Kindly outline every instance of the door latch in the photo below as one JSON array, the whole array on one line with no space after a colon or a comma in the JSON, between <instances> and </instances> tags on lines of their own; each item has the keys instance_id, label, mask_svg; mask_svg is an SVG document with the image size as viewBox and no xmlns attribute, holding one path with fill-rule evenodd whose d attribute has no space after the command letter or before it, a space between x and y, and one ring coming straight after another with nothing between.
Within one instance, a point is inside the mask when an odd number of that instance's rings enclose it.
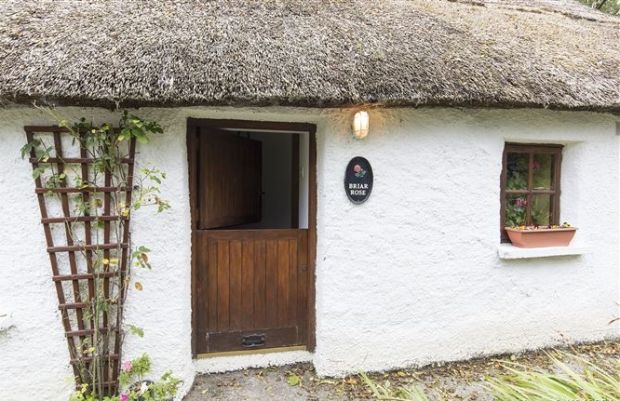
<instances>
[{"instance_id":1,"label":"door latch","mask_svg":"<svg viewBox=\"0 0 620 401\"><path fill-rule=\"evenodd\" d=\"M265 345L265 334L253 334L251 335L243 336L241 340L241 346L245 348L255 348L260 347Z\"/></svg>"}]
</instances>

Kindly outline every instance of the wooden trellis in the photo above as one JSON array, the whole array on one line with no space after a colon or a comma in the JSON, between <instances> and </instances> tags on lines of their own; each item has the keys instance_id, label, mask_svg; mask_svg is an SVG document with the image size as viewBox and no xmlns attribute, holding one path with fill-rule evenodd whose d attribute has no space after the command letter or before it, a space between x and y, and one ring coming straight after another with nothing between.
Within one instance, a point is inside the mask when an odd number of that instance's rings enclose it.
<instances>
[{"instance_id":1,"label":"wooden trellis","mask_svg":"<svg viewBox=\"0 0 620 401\"><path fill-rule=\"evenodd\" d=\"M123 201L126 206L131 203L135 150L135 138L128 142L126 154L118 160L126 178L123 186L113 186L112 172L107 168L101 172L102 180L93 180L94 164L97 160L88 151L79 140L67 141L72 134L69 129L53 126L25 126L28 143L44 136L53 144L49 157L42 159L31 148L30 161L34 171L44 166L61 175L71 171L78 175L83 185L71 185L68 179L59 180L51 189L39 175L35 174L35 190L38 200L52 272L52 280L55 287L74 374L78 386L88 380L86 374L94 361L100 361L103 381L100 386L105 394L113 394L118 388L117 378L120 370L122 307L126 294L126 282L130 253L129 214L118 213L118 208L112 203ZM102 291L105 298L111 297L111 292L116 291L117 299L100 318L93 317L92 308L97 291ZM82 202L89 205L95 200L102 198L95 211L87 207L77 212L71 209L72 197L81 197ZM105 355L93 356L92 345L100 338L105 338L107 343ZM116 263L98 263L97 261L114 259ZM77 238L77 232L81 232L81 239Z\"/></svg>"}]
</instances>

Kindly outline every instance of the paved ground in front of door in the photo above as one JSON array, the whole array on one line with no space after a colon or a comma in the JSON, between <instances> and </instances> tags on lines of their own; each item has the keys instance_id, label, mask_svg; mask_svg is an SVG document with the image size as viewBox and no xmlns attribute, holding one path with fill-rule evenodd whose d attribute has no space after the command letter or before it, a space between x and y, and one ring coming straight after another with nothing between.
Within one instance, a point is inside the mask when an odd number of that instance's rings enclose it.
<instances>
[{"instance_id":1,"label":"paved ground in front of door","mask_svg":"<svg viewBox=\"0 0 620 401\"><path fill-rule=\"evenodd\" d=\"M351 401L372 400L371 393L361 382L359 376L336 379L317 377L311 364L297 364L287 366L245 370L219 374L210 374L198 376L190 393L183 401ZM499 361L514 361L532 367L551 368L548 354L542 351L513 355L508 355L426 367L421 369L406 369L384 373L369 375L377 384L384 384L388 380L391 386L415 384L426 390L432 400L438 399L472 401L491 401L492 397L483 389L484 377L497 375L506 372ZM612 369L620 362L620 340L577 346L564 349Z\"/></svg>"}]
</instances>

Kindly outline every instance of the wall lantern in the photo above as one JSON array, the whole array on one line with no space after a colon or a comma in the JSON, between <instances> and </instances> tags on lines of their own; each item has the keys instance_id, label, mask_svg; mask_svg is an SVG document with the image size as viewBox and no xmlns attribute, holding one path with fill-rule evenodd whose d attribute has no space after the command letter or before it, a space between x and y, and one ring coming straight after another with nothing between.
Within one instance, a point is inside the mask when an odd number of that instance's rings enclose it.
<instances>
[{"instance_id":1,"label":"wall lantern","mask_svg":"<svg viewBox=\"0 0 620 401\"><path fill-rule=\"evenodd\" d=\"M368 135L369 129L369 117L368 112L364 111L359 111L355 113L352 124L352 130L353 134L356 139L364 139Z\"/></svg>"}]
</instances>

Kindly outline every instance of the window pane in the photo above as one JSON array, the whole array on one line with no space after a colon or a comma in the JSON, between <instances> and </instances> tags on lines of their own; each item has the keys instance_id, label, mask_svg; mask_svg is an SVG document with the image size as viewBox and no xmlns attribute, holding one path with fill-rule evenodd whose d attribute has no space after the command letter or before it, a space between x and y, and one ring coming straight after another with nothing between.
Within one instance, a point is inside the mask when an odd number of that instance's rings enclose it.
<instances>
[{"instance_id":1,"label":"window pane","mask_svg":"<svg viewBox=\"0 0 620 401\"><path fill-rule=\"evenodd\" d=\"M529 154L525 153L508 153L507 158L507 179L506 188L510 190L524 190L528 189L528 172Z\"/></svg>"},{"instance_id":2,"label":"window pane","mask_svg":"<svg viewBox=\"0 0 620 401\"><path fill-rule=\"evenodd\" d=\"M533 189L553 189L553 177L554 155L550 154L534 154L533 163Z\"/></svg>"},{"instance_id":3,"label":"window pane","mask_svg":"<svg viewBox=\"0 0 620 401\"><path fill-rule=\"evenodd\" d=\"M552 195L544 195L532 195L532 206L531 210L532 224L534 225L547 226L552 224Z\"/></svg>"},{"instance_id":4,"label":"window pane","mask_svg":"<svg viewBox=\"0 0 620 401\"><path fill-rule=\"evenodd\" d=\"M527 195L507 195L506 206L506 226L510 227L517 226L521 226L526 224Z\"/></svg>"}]
</instances>

